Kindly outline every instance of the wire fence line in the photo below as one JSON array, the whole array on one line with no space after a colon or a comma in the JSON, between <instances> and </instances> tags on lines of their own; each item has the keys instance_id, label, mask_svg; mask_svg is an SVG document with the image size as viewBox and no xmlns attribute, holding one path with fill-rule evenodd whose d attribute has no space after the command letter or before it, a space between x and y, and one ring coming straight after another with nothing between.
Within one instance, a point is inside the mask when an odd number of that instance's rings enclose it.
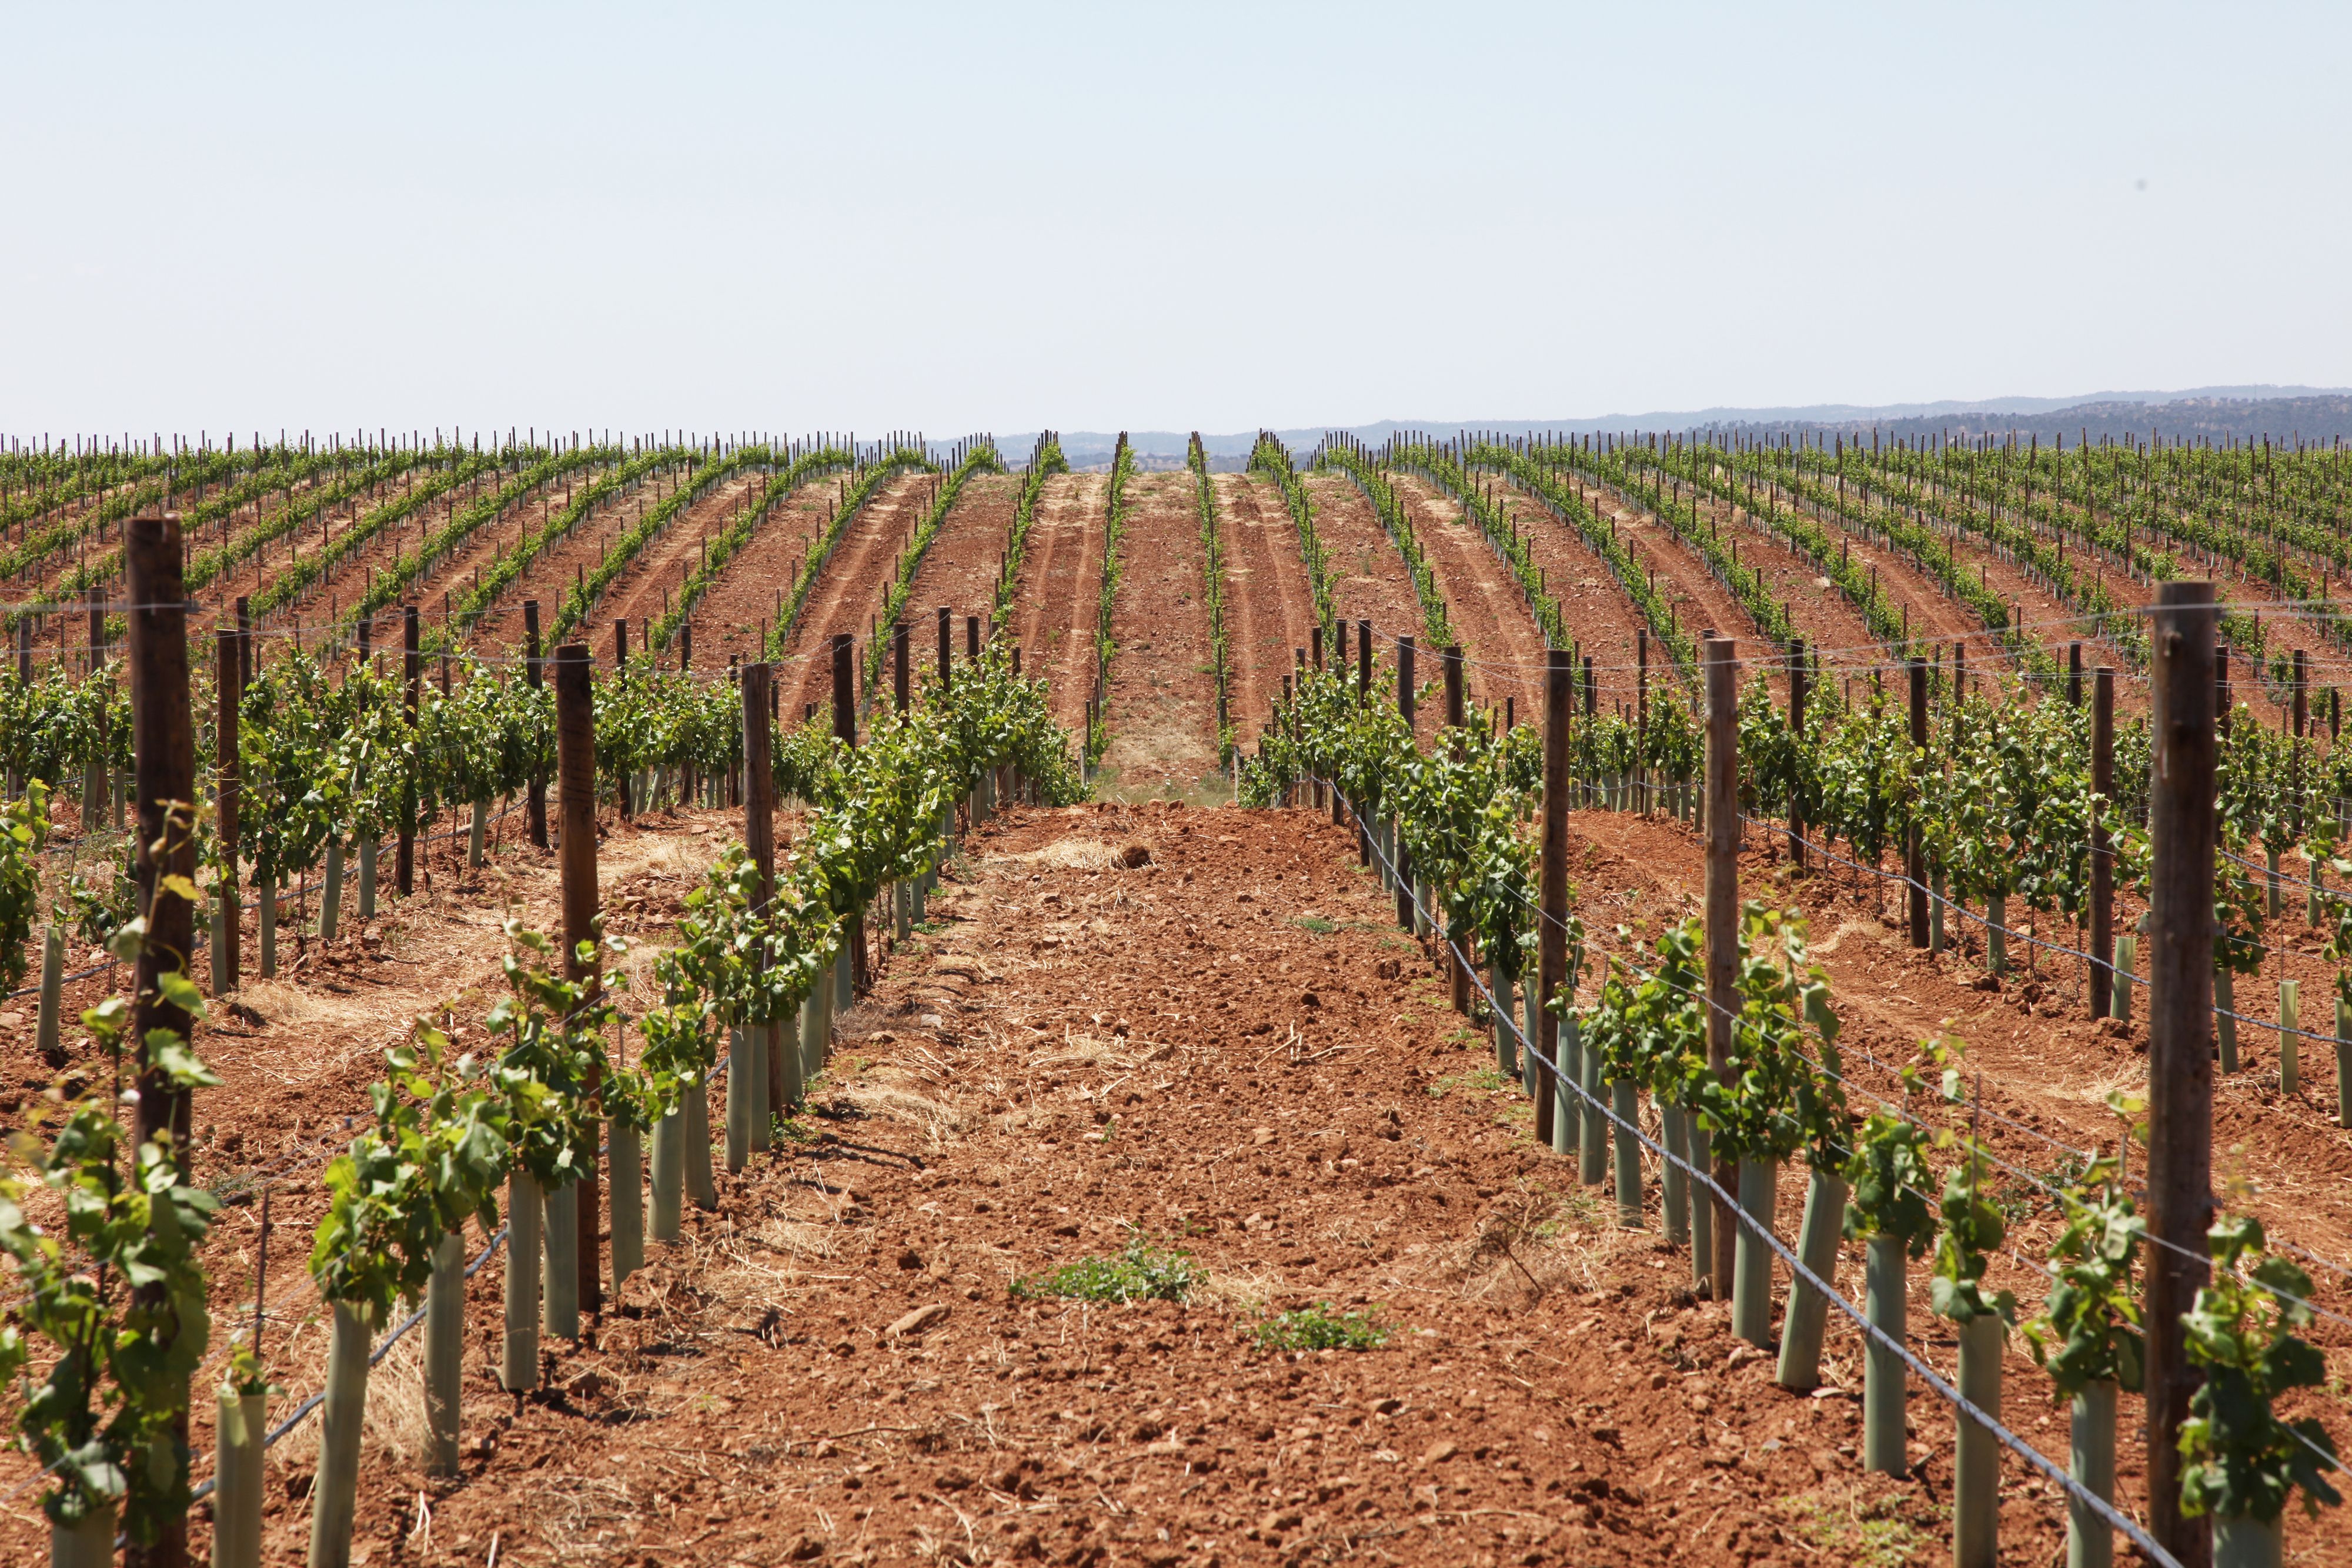
<instances>
[{"instance_id":1,"label":"wire fence line","mask_svg":"<svg viewBox=\"0 0 2352 1568\"><path fill-rule=\"evenodd\" d=\"M1712 1173L1673 1153L1559 1069L1536 1048L1519 1023L1497 1001L1459 946L1447 937L1445 946L1499 1021L1549 1084L1556 1099L1571 1092L1617 1128L1621 1136L1631 1136L1662 1164L1675 1166L1713 1197L1715 1208L1756 1237L1788 1267L1795 1279L1820 1294L1859 1329L1867 1341L1894 1354L1939 1397L2130 1541L2154 1562L2173 1568L2182 1566L2137 1524L1959 1392L1903 1343L1871 1322L1864 1311L1812 1270L1762 1222L1717 1183ZM1433 915L1375 843L1371 852L1433 931L1441 929Z\"/></svg>"}]
</instances>

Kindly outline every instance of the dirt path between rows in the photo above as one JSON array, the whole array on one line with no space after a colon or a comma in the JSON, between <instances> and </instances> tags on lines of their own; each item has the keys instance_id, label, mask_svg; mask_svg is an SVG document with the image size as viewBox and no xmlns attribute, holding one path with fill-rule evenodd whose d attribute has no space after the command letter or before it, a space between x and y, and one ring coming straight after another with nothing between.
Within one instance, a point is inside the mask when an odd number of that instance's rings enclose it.
<instances>
[{"instance_id":1,"label":"dirt path between rows","mask_svg":"<svg viewBox=\"0 0 2352 1568\"><path fill-rule=\"evenodd\" d=\"M1741 539L1741 559L1764 571L1773 597L1790 605L1790 618L1810 653L1818 652L1825 671L1850 667L1866 670L1885 664L1886 656L1860 612L1824 575L1811 559L1790 544L1764 520L1734 503L1702 494L1697 504L1701 517L1735 534ZM1868 548L1860 537L1853 538L1852 555L1864 563L1880 562L1889 597L1910 606L1915 630L1933 641L1940 622L1927 612L1929 605L1948 615L1956 611L1939 593L1922 599L1920 580L1895 552ZM1829 524L1833 538L1841 531Z\"/></svg>"},{"instance_id":2,"label":"dirt path between rows","mask_svg":"<svg viewBox=\"0 0 2352 1568\"><path fill-rule=\"evenodd\" d=\"M794 567L827 526L839 493L838 473L814 477L772 508L751 540L730 559L696 607L695 667L704 669L724 669L730 655L747 664L763 658L761 635L775 617L779 591L789 582Z\"/></svg>"},{"instance_id":3,"label":"dirt path between rows","mask_svg":"<svg viewBox=\"0 0 2352 1568\"><path fill-rule=\"evenodd\" d=\"M919 670L937 666L936 613L943 606L950 612L957 659L962 657L964 616L990 614L1006 535L1016 511L1022 482L1018 475L980 474L968 479L915 576L907 612L912 652Z\"/></svg>"},{"instance_id":4,"label":"dirt path between rows","mask_svg":"<svg viewBox=\"0 0 2352 1568\"><path fill-rule=\"evenodd\" d=\"M1333 592L1335 613L1350 623L1349 644L1352 658L1360 622L1368 619L1372 623L1375 661L1384 666L1393 664L1398 636L1423 636L1423 619L1412 580L1398 549L1363 494L1344 473L1325 473L1302 476L1315 512L1317 528L1335 575ZM1433 713L1425 706L1416 711L1416 729L1425 741L1443 721L1442 710Z\"/></svg>"},{"instance_id":5,"label":"dirt path between rows","mask_svg":"<svg viewBox=\"0 0 2352 1568\"><path fill-rule=\"evenodd\" d=\"M416 1412L390 1407L366 1448L356 1544L374 1561L478 1565L496 1534L503 1562L1139 1563L1733 1563L1927 1559L1945 1550L1954 1428L1939 1405L1915 1390L1912 1479L1864 1477L1858 1467L1860 1341L1833 1316L1819 1396L1773 1387L1770 1361L1730 1339L1723 1308L1692 1299L1686 1250L1620 1227L1567 1160L1531 1145L1526 1098L1491 1071L1491 1045L1460 1023L1339 831L1307 814L1152 808L1011 811L974 839L932 903L940 927L895 957L891 977L842 1019L833 1067L777 1150L731 1178L580 1343L549 1343L548 1392L520 1401L491 1387L499 1316L495 1260L468 1291L464 1462L451 1481L421 1476ZM1581 812L1573 819L1586 899L1671 904L1696 849L1679 830ZM1051 1294L1054 1271L1134 1249L1184 1281L1181 1301L1091 1301ZM2011 1459L2000 1492L2006 1555L2041 1562L2062 1551L2062 1509ZM1300 1352L1261 1346L1261 1327L1297 1310L1374 1324L1374 1348ZM2064 1416L2012 1337L2009 1418L2046 1450L2064 1451ZM1876 946L1848 922L1822 936L1843 1004L1863 1009ZM270 1552L299 1551L308 1460L292 1455L268 1492ZM2296 1520L2298 1560L2343 1564L2352 1548ZM1917 1311L1915 1346L1948 1375L1952 1336ZM1801 1183L1784 1180L1776 1222L1792 1231ZM416 1376L397 1354L376 1372L378 1386ZM1859 1291L1857 1249L1845 1248L1839 1281ZM2127 1433L2123 1495L2138 1484Z\"/></svg>"},{"instance_id":6,"label":"dirt path between rows","mask_svg":"<svg viewBox=\"0 0 2352 1568\"><path fill-rule=\"evenodd\" d=\"M1428 554L1465 653L1465 700L1473 710L1485 704L1500 709L1507 696L1536 705L1528 711L1538 714L1547 643L1520 589L1475 524L1469 520L1458 502L1413 475L1391 470L1389 476L1414 520L1415 533Z\"/></svg>"},{"instance_id":7,"label":"dirt path between rows","mask_svg":"<svg viewBox=\"0 0 2352 1568\"><path fill-rule=\"evenodd\" d=\"M850 632L862 661L889 573L931 493L932 476L909 472L887 481L849 525L803 604L775 677L781 695L781 712L786 725L798 725L812 704L824 710L833 692L832 638L837 632Z\"/></svg>"},{"instance_id":8,"label":"dirt path between rows","mask_svg":"<svg viewBox=\"0 0 2352 1568\"><path fill-rule=\"evenodd\" d=\"M767 475L740 476L716 486L677 517L657 538L649 542L607 591L595 611L600 624L623 617L632 623L633 649L640 645L644 630L665 612L686 580L701 562L704 538L723 529L740 508L756 504L772 482ZM799 487L803 492L829 490L827 480ZM673 643L667 663L677 664ZM761 526L771 526L778 520L773 514Z\"/></svg>"},{"instance_id":9,"label":"dirt path between rows","mask_svg":"<svg viewBox=\"0 0 2352 1568\"><path fill-rule=\"evenodd\" d=\"M1023 648L1024 674L1046 679L1048 706L1055 721L1074 735L1083 736L1087 705L1092 696L1096 666L1094 643L1104 561L1108 476L1095 472L1047 476L1039 492L1036 513L1024 545L1013 608L1012 639ZM963 631L957 629L956 656L964 655ZM967 612L987 613L991 604L982 601ZM1127 547L1131 575L1133 540ZM1129 496L1135 495L1137 481L1129 480Z\"/></svg>"},{"instance_id":10,"label":"dirt path between rows","mask_svg":"<svg viewBox=\"0 0 2352 1568\"><path fill-rule=\"evenodd\" d=\"M1125 566L1113 609L1112 634L1118 647L1106 708L1111 737L1102 763L1106 788L1132 797L1156 792L1205 799L1220 794L1216 698L1204 590L1203 556L1192 474L1179 471L1137 475L1129 483L1134 507L1121 547Z\"/></svg>"},{"instance_id":11,"label":"dirt path between rows","mask_svg":"<svg viewBox=\"0 0 2352 1568\"><path fill-rule=\"evenodd\" d=\"M1766 665L1775 692L1785 692L1785 674L1780 672L1776 647L1761 634L1749 616L1714 576L1700 555L1647 510L1615 492L1571 474L1561 481L1574 488L1604 522L1613 517L1632 556L1643 568L1663 580L1664 596L1675 612L1676 622L1696 643L1708 627L1736 642L1736 653L1743 662ZM1597 670L1604 704L1613 699L1630 706L1634 701L1636 675L1628 658L1614 674L1614 681ZM1570 525L1547 512L1538 514L1537 522L1551 530L1572 532ZM1599 580L1614 589L1613 579ZM1654 653L1653 666L1663 662Z\"/></svg>"},{"instance_id":12,"label":"dirt path between rows","mask_svg":"<svg viewBox=\"0 0 2352 1568\"><path fill-rule=\"evenodd\" d=\"M1244 734L1254 734L1265 721L1302 650L1309 649L1315 623L1313 594L1297 530L1280 490L1272 481L1243 474L1213 474L1230 587L1227 606L1234 720Z\"/></svg>"}]
</instances>

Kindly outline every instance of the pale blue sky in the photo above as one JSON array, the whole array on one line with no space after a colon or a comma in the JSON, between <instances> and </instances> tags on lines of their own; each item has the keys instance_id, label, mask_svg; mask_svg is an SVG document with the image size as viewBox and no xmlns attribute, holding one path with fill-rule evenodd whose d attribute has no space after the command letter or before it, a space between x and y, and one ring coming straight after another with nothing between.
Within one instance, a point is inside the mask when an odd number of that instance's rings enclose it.
<instances>
[{"instance_id":1,"label":"pale blue sky","mask_svg":"<svg viewBox=\"0 0 2352 1568\"><path fill-rule=\"evenodd\" d=\"M1860 402L2242 382L2352 382L2352 308L2347 302L2352 7L1709 5L1586 6L71 5L0 5L6 65L0 99L0 430L500 425L830 429L1247 428L1405 419L1549 418L1718 404Z\"/></svg>"}]
</instances>

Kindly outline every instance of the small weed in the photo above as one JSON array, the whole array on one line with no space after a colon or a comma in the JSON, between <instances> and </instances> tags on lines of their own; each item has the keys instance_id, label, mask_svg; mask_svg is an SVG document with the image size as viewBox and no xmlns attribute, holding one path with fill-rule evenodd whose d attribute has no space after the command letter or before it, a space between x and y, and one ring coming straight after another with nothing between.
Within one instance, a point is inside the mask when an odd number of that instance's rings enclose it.
<instances>
[{"instance_id":1,"label":"small weed","mask_svg":"<svg viewBox=\"0 0 2352 1568\"><path fill-rule=\"evenodd\" d=\"M772 1137L777 1143L792 1142L814 1144L822 1140L822 1134L815 1130L803 1125L796 1118L780 1115L772 1115Z\"/></svg>"},{"instance_id":2,"label":"small weed","mask_svg":"<svg viewBox=\"0 0 2352 1568\"><path fill-rule=\"evenodd\" d=\"M1118 1257L1084 1259L1039 1278L1013 1281L1009 1292L1017 1299L1067 1299L1099 1301L1150 1300L1185 1301L1197 1281L1189 1254L1155 1249L1138 1235Z\"/></svg>"},{"instance_id":3,"label":"small weed","mask_svg":"<svg viewBox=\"0 0 2352 1568\"><path fill-rule=\"evenodd\" d=\"M1810 1542L1845 1560L1855 1568L1901 1568L1921 1558L1926 1542L1910 1521L1883 1510L1885 1505L1836 1500L1814 1494L1790 1500L1790 1506L1801 1515L1798 1528Z\"/></svg>"},{"instance_id":4,"label":"small weed","mask_svg":"<svg viewBox=\"0 0 2352 1568\"><path fill-rule=\"evenodd\" d=\"M946 921L928 919L912 924L910 929L914 932L928 936L939 935L948 928Z\"/></svg>"},{"instance_id":5,"label":"small weed","mask_svg":"<svg viewBox=\"0 0 2352 1568\"><path fill-rule=\"evenodd\" d=\"M1256 1325L1252 1333L1257 1347L1269 1351L1338 1349L1367 1351L1383 1344L1391 1331L1373 1320L1377 1308L1335 1314L1327 1302L1286 1312Z\"/></svg>"},{"instance_id":6,"label":"small weed","mask_svg":"<svg viewBox=\"0 0 2352 1568\"><path fill-rule=\"evenodd\" d=\"M1322 917L1312 915L1299 915L1293 918L1293 924L1317 936L1328 936L1340 929L1337 924Z\"/></svg>"},{"instance_id":7,"label":"small weed","mask_svg":"<svg viewBox=\"0 0 2352 1568\"><path fill-rule=\"evenodd\" d=\"M1517 1082L1491 1066L1488 1066L1435 1080L1426 1087L1426 1092L1435 1099L1455 1091L1492 1093L1517 1089Z\"/></svg>"}]
</instances>

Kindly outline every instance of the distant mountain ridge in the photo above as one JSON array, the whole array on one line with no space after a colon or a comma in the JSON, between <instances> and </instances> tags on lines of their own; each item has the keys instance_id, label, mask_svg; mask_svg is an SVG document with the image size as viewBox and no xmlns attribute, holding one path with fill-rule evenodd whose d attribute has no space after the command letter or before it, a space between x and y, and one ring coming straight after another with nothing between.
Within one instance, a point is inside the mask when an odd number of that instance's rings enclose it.
<instances>
[{"instance_id":1,"label":"distant mountain ridge","mask_svg":"<svg viewBox=\"0 0 2352 1568\"><path fill-rule=\"evenodd\" d=\"M2161 437L2324 444L2352 437L2352 388L2250 385L2202 387L2174 392L2107 391L2074 398L2018 396L1878 405L1824 404L1753 408L1718 407L1558 420L1387 420L1344 429L1360 439L1377 444L1397 430L1445 435L1463 429L1521 435L1675 431L1734 432L1753 436L1878 432L1882 440L1941 434L1955 438L2011 434L2042 442ZM1065 455L1076 467L1108 466L1115 443L1114 433L1071 431L1060 436ZM1132 431L1128 435L1139 457L1182 461L1190 441L1187 432ZM1213 468L1241 467L1258 434L1250 431L1202 434ZM1274 432L1301 456L1331 427L1298 427ZM1003 451L1025 451L1033 434L1000 439Z\"/></svg>"}]
</instances>

